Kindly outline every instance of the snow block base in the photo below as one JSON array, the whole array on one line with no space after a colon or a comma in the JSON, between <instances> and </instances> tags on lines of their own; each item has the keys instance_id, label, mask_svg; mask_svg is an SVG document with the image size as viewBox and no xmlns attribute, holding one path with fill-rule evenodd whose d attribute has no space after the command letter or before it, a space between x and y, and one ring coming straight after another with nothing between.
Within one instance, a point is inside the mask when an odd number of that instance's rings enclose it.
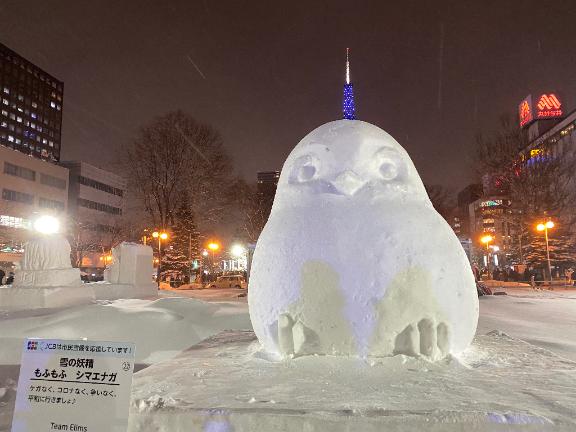
<instances>
[{"instance_id":1,"label":"snow block base","mask_svg":"<svg viewBox=\"0 0 576 432\"><path fill-rule=\"evenodd\" d=\"M125 284L101 283L94 283L90 284L86 284L86 286L93 290L96 300L112 300L124 298L139 298L156 296L158 293L158 288L156 284L150 283L137 285Z\"/></svg>"},{"instance_id":2,"label":"snow block base","mask_svg":"<svg viewBox=\"0 0 576 432\"><path fill-rule=\"evenodd\" d=\"M17 270L15 274L14 286L18 288L55 287L79 286L81 282L80 271L78 268L68 268L66 269L34 270Z\"/></svg>"},{"instance_id":3,"label":"snow block base","mask_svg":"<svg viewBox=\"0 0 576 432\"><path fill-rule=\"evenodd\" d=\"M0 287L0 309L7 310L19 310L47 308L65 307L89 303L95 300L93 291L82 286L62 286L58 287L28 287L24 288L14 287Z\"/></svg>"},{"instance_id":4,"label":"snow block base","mask_svg":"<svg viewBox=\"0 0 576 432\"><path fill-rule=\"evenodd\" d=\"M483 431L506 430L520 424L523 431L572 430L576 427L576 394L567 390L576 387L575 363L551 352L498 332L476 337L472 346L459 357L433 363L424 359L398 355L393 357L365 360L351 357L305 356L286 361L273 360L261 353L254 334L248 331L227 331L201 342L173 359L150 366L134 375L128 432L138 432L200 430L207 431L262 432L277 431L343 432L356 431Z\"/></svg>"},{"instance_id":5,"label":"snow block base","mask_svg":"<svg viewBox=\"0 0 576 432\"><path fill-rule=\"evenodd\" d=\"M73 306L92 303L97 300L113 300L120 299L153 297L157 296L157 286L153 283L138 285L99 283L91 283L75 286L43 287L29 287L23 288L6 286L0 288L0 310L6 310L10 311L47 308L56 308Z\"/></svg>"}]
</instances>

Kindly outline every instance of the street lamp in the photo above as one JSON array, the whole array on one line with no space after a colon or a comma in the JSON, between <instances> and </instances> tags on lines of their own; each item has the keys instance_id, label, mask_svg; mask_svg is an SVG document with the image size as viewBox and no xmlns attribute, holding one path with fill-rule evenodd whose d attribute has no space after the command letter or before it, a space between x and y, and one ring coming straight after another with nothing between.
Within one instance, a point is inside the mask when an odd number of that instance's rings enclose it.
<instances>
[{"instance_id":1,"label":"street lamp","mask_svg":"<svg viewBox=\"0 0 576 432\"><path fill-rule=\"evenodd\" d=\"M549 251L548 230L554 228L555 224L550 220L546 221L548 222L543 223L539 223L536 227L537 231L544 231L545 235L546 252L547 260L547 265L549 274L550 282L550 287L552 284L552 280L551 267Z\"/></svg>"},{"instance_id":2,"label":"street lamp","mask_svg":"<svg viewBox=\"0 0 576 432\"><path fill-rule=\"evenodd\" d=\"M209 242L207 246L211 251L212 252L211 257L212 255L212 269L214 272L214 255L217 250L219 250L220 246L217 242Z\"/></svg>"},{"instance_id":3,"label":"street lamp","mask_svg":"<svg viewBox=\"0 0 576 432\"><path fill-rule=\"evenodd\" d=\"M494 239L493 235L488 234L483 236L482 236L480 240L482 243L486 244L487 254L487 266L488 276L490 279L490 248L490 244Z\"/></svg>"},{"instance_id":4,"label":"street lamp","mask_svg":"<svg viewBox=\"0 0 576 432\"><path fill-rule=\"evenodd\" d=\"M246 266L246 248L240 244L236 244L232 246L230 251L232 256L235 258L235 261L232 261L233 270L240 270Z\"/></svg>"},{"instance_id":5,"label":"street lamp","mask_svg":"<svg viewBox=\"0 0 576 432\"><path fill-rule=\"evenodd\" d=\"M159 287L160 285L160 279L161 259L162 258L161 251L161 244L162 240L164 240L168 239L168 234L165 232L159 232L155 231L152 233L152 237L158 239L158 257L157 278L157 283Z\"/></svg>"},{"instance_id":6,"label":"street lamp","mask_svg":"<svg viewBox=\"0 0 576 432\"><path fill-rule=\"evenodd\" d=\"M35 220L33 226L36 231L42 234L50 235L51 234L55 234L59 232L60 228L60 224L59 220L55 217L50 215L43 215Z\"/></svg>"}]
</instances>

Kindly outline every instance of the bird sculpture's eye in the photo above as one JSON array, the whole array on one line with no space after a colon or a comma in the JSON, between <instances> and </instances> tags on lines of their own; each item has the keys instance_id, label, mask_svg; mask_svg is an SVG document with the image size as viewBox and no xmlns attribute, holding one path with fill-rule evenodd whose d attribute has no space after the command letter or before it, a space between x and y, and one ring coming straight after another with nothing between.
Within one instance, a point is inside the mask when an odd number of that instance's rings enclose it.
<instances>
[{"instance_id":1,"label":"bird sculpture's eye","mask_svg":"<svg viewBox=\"0 0 576 432\"><path fill-rule=\"evenodd\" d=\"M388 180L392 180L396 178L398 174L398 169L395 162L389 159L385 159L381 164L379 168L380 173L383 179Z\"/></svg>"},{"instance_id":2,"label":"bird sculpture's eye","mask_svg":"<svg viewBox=\"0 0 576 432\"><path fill-rule=\"evenodd\" d=\"M318 161L316 157L310 155L306 155L299 158L295 162L291 177L292 182L301 183L307 182L315 178L318 172Z\"/></svg>"}]
</instances>

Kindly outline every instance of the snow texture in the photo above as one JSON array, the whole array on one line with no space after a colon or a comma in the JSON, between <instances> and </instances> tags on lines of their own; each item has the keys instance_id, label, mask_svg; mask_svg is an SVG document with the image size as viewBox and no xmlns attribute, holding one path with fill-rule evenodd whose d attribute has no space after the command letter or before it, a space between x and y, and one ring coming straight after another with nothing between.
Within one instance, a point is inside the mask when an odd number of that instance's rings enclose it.
<instances>
[{"instance_id":1,"label":"snow texture","mask_svg":"<svg viewBox=\"0 0 576 432\"><path fill-rule=\"evenodd\" d=\"M248 298L254 331L266 351L286 357L314 354L377 356L405 355L422 356L436 360L462 351L472 342L478 319L478 302L473 275L462 247L450 227L433 208L420 178L407 152L388 134L376 126L360 121L340 120L323 125L306 136L293 150L284 164L270 217L258 241L253 258Z\"/></svg>"},{"instance_id":2,"label":"snow texture","mask_svg":"<svg viewBox=\"0 0 576 432\"><path fill-rule=\"evenodd\" d=\"M574 372L576 363L497 331L476 337L472 346L458 357L450 356L435 362L403 355L366 360L350 357L308 356L286 361L272 361L262 356L252 332L233 331L221 333L202 342L171 360L152 366L135 374L128 432L173 431L335 431L479 431L520 430L525 431L572 430L576 413L572 388L576 383Z\"/></svg>"}]
</instances>

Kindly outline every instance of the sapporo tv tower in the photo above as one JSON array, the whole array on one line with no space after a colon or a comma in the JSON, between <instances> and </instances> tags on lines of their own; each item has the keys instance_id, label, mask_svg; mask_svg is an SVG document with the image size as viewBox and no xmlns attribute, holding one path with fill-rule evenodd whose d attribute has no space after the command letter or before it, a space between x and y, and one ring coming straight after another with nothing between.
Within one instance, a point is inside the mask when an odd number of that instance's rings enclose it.
<instances>
[{"instance_id":1,"label":"sapporo tv tower","mask_svg":"<svg viewBox=\"0 0 576 432\"><path fill-rule=\"evenodd\" d=\"M355 112L355 107L353 85L350 80L349 50L347 47L346 52L346 83L344 84L343 97L343 119L352 120L356 119Z\"/></svg>"}]
</instances>

